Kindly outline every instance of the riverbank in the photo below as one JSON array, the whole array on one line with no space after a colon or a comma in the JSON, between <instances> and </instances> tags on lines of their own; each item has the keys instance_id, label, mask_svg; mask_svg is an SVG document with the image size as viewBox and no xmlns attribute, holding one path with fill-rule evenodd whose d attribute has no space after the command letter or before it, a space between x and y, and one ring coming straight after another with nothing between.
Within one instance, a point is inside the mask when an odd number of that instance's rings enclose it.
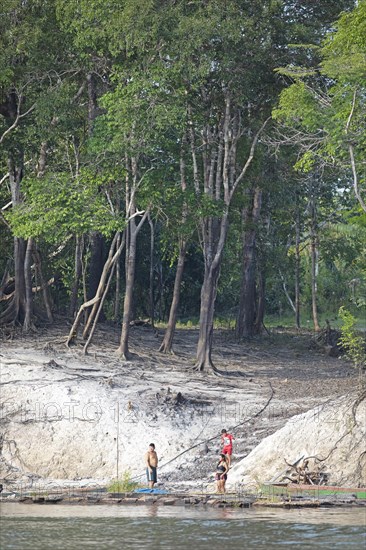
<instances>
[{"instance_id":1,"label":"riverbank","mask_svg":"<svg viewBox=\"0 0 366 550\"><path fill-rule=\"evenodd\" d=\"M216 494L191 494L186 492L161 494L121 493L108 493L105 489L82 491L72 491L68 489L46 492L38 492L9 493L0 497L0 502L7 503L19 503L33 505L129 505L139 506L144 505L169 506L179 506L234 508L264 507L289 509L294 508L345 507L366 507L366 488L361 491L360 489L341 492L333 491L331 486L326 494L315 488L312 494L301 495L299 491L280 494L242 494L238 493Z\"/></svg>"},{"instance_id":2,"label":"riverbank","mask_svg":"<svg viewBox=\"0 0 366 550\"><path fill-rule=\"evenodd\" d=\"M50 329L12 340L3 339L0 356L1 366L1 421L0 480L7 492L21 485L24 490L35 490L39 486L105 487L114 479L129 478L143 485L145 481L144 456L149 442L155 441L159 457L159 486L174 494L184 491L208 493L214 491L214 473L220 446L220 433L223 426L234 433L233 469L228 478L241 483L240 463L262 442L286 426L290 419L300 418L302 434L298 434L305 454L313 453L318 441L311 426L306 434L307 421L301 417L349 394L351 413L354 393L359 382L356 372L345 359L326 356L317 349L310 333L279 330L249 343L236 343L231 331L216 331L213 360L221 376L192 372L198 334L196 330L177 330L174 356L160 354L157 350L163 334L146 326L131 326L131 362L120 361L115 354L119 339L119 329L105 325L101 326L87 356L83 355L81 342L69 349L64 345L69 326L63 322ZM363 403L357 411L357 436L355 430L347 435L349 473L343 477L348 486L358 486L365 465L353 443L357 442L366 429L362 423ZM276 460L284 465L299 458L292 441L287 438L286 443L276 450ZM260 475L244 484L246 492L260 482L269 481L264 469ZM339 423L328 422L328 433L332 434ZM269 462L273 462L269 448L265 448ZM329 481L338 483L337 471ZM321 440L327 440L326 432L321 432ZM311 435L311 445L305 444ZM336 437L342 440L343 432Z\"/></svg>"}]
</instances>

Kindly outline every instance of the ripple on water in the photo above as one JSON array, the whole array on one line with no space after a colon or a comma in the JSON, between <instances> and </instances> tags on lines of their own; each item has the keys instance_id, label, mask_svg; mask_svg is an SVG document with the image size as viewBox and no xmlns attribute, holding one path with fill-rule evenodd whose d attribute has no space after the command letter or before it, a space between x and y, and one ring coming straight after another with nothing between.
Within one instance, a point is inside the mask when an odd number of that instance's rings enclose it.
<instances>
[{"instance_id":1,"label":"ripple on water","mask_svg":"<svg viewBox=\"0 0 366 550\"><path fill-rule=\"evenodd\" d=\"M92 548L163 549L184 550L224 548L229 545L233 548L259 549L296 547L303 549L342 549L365 550L366 544L365 533L366 509L275 510L267 511L220 509L221 510L170 507L76 506L44 506L13 504L1 504L0 549L34 550Z\"/></svg>"}]
</instances>

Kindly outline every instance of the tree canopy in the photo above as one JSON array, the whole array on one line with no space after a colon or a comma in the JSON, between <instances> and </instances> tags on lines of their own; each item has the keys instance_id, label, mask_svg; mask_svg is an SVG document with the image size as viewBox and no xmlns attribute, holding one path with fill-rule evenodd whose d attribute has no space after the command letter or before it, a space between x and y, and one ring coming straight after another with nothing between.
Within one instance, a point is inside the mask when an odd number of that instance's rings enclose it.
<instances>
[{"instance_id":1,"label":"tree canopy","mask_svg":"<svg viewBox=\"0 0 366 550\"><path fill-rule=\"evenodd\" d=\"M311 316L317 329L321 315L337 314L339 307L361 308L365 276L365 145L366 2L267 0L146 0L91 0L4 0L0 22L0 233L2 252L0 259L0 322L21 324L28 330L53 312L73 318L72 343L84 314L84 338L89 342L99 316L122 323L120 354L127 359L129 323L138 316L168 324L169 334L161 351L171 351L176 321L197 322L200 330L196 367L200 370L212 367L213 328L220 317L235 325L237 338L252 337L262 332L266 316L294 315L294 322Z\"/></svg>"}]
</instances>

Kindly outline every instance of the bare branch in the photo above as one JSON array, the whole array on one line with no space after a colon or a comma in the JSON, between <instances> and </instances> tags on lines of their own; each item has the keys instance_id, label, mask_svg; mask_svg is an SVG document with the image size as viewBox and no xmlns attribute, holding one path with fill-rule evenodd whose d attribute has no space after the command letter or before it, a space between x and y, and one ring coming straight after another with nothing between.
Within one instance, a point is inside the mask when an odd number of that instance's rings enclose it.
<instances>
[{"instance_id":1,"label":"bare branch","mask_svg":"<svg viewBox=\"0 0 366 550\"><path fill-rule=\"evenodd\" d=\"M345 132L348 136L350 126L354 112L356 102L357 88L354 91L352 102L351 110L349 115L347 121L345 129Z\"/></svg>"},{"instance_id":2,"label":"bare branch","mask_svg":"<svg viewBox=\"0 0 366 550\"><path fill-rule=\"evenodd\" d=\"M134 185L132 189L131 194L130 200L126 210L126 214L128 215L130 211L137 191L147 173L154 169L154 166L151 166L150 168L146 170L138 182ZM128 218L131 219L133 218Z\"/></svg>"},{"instance_id":3,"label":"bare branch","mask_svg":"<svg viewBox=\"0 0 366 550\"><path fill-rule=\"evenodd\" d=\"M355 160L354 156L354 152L353 145L349 143L349 152L351 165L353 176L353 184L355 195L358 201L365 213L366 213L366 204L360 194L359 188L358 185L358 179Z\"/></svg>"},{"instance_id":4,"label":"bare branch","mask_svg":"<svg viewBox=\"0 0 366 550\"><path fill-rule=\"evenodd\" d=\"M15 119L12 125L8 128L4 132L0 138L0 145L4 140L5 138L10 132L16 128L18 124L20 119L26 116L31 112L33 111L36 106L35 102L26 112L22 113L20 113L21 103L21 96L19 96L19 100L17 110L17 114Z\"/></svg>"},{"instance_id":5,"label":"bare branch","mask_svg":"<svg viewBox=\"0 0 366 550\"><path fill-rule=\"evenodd\" d=\"M10 201L1 208L1 211L4 211L12 205L12 200Z\"/></svg>"},{"instance_id":6,"label":"bare branch","mask_svg":"<svg viewBox=\"0 0 366 550\"><path fill-rule=\"evenodd\" d=\"M350 160L353 177L353 186L356 197L364 212L366 212L366 205L360 193L358 185L358 178L355 159L354 152L354 148L352 143L349 143L348 147L349 151ZM356 104L357 88L354 91L351 110L347 120L345 131L346 135L348 135Z\"/></svg>"},{"instance_id":7,"label":"bare branch","mask_svg":"<svg viewBox=\"0 0 366 550\"><path fill-rule=\"evenodd\" d=\"M9 172L7 173L2 177L0 181L0 185L2 185L3 182L6 181L7 178L9 178Z\"/></svg>"},{"instance_id":8,"label":"bare branch","mask_svg":"<svg viewBox=\"0 0 366 550\"><path fill-rule=\"evenodd\" d=\"M255 135L251 145L250 152L244 166L235 181L230 192L230 201L237 187L245 175L253 159L256 146L260 135L271 118L272 117L268 117Z\"/></svg>"},{"instance_id":9,"label":"bare branch","mask_svg":"<svg viewBox=\"0 0 366 550\"><path fill-rule=\"evenodd\" d=\"M107 201L110 207L111 211L112 214L115 215L115 212L114 207L112 201L110 197L110 195L106 189L105 191L105 196L106 194Z\"/></svg>"}]
</instances>

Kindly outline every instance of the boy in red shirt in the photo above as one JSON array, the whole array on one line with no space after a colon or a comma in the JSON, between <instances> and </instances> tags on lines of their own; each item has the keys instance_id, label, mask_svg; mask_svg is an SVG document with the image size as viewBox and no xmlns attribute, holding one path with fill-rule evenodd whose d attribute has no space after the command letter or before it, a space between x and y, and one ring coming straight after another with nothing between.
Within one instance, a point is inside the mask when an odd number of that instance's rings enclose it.
<instances>
[{"instance_id":1,"label":"boy in red shirt","mask_svg":"<svg viewBox=\"0 0 366 550\"><path fill-rule=\"evenodd\" d=\"M231 465L231 458L233 445L232 441L235 439L232 434L228 433L226 429L222 429L221 434L221 441L223 446L222 450L222 454L226 455L228 460L228 466L230 469Z\"/></svg>"}]
</instances>

